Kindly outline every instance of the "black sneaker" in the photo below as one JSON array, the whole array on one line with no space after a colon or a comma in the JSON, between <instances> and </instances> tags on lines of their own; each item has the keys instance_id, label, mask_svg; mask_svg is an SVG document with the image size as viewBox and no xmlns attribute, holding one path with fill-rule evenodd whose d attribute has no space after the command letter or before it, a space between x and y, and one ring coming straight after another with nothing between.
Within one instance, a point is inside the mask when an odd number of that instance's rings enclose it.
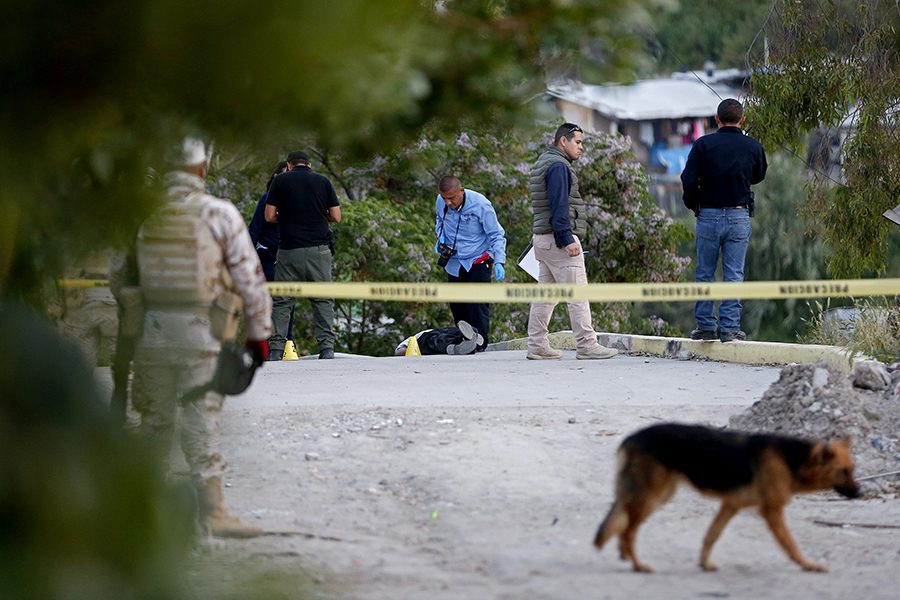
<instances>
[{"instance_id":1,"label":"black sneaker","mask_svg":"<svg viewBox=\"0 0 900 600\"><path fill-rule=\"evenodd\" d=\"M694 340L707 341L715 341L717 338L716 331L711 330L707 330L693 329L690 335L690 339Z\"/></svg>"},{"instance_id":2,"label":"black sneaker","mask_svg":"<svg viewBox=\"0 0 900 600\"><path fill-rule=\"evenodd\" d=\"M721 342L744 341L747 339L746 333L742 331L733 331L729 332L720 332L719 338Z\"/></svg>"},{"instance_id":3,"label":"black sneaker","mask_svg":"<svg viewBox=\"0 0 900 600\"><path fill-rule=\"evenodd\" d=\"M320 351L318 358L321 359L334 359L335 357L333 349L329 348L325 348Z\"/></svg>"}]
</instances>

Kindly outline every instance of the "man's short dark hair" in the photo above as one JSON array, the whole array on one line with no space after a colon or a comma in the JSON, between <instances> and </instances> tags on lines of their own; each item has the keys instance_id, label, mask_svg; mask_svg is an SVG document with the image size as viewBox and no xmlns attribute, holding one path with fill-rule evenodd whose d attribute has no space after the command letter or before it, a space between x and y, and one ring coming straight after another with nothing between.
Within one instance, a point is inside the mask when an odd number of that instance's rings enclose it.
<instances>
[{"instance_id":1,"label":"man's short dark hair","mask_svg":"<svg viewBox=\"0 0 900 600\"><path fill-rule=\"evenodd\" d=\"M732 98L727 98L718 105L717 112L717 117L722 124L738 124L743 116L743 108L740 102Z\"/></svg>"},{"instance_id":2,"label":"man's short dark hair","mask_svg":"<svg viewBox=\"0 0 900 600\"><path fill-rule=\"evenodd\" d=\"M567 122L559 126L555 134L554 141L554 145L558 145L562 137L566 137L569 141L573 138L576 132L583 132L582 128L576 124Z\"/></svg>"},{"instance_id":3,"label":"man's short dark hair","mask_svg":"<svg viewBox=\"0 0 900 600\"><path fill-rule=\"evenodd\" d=\"M309 156L306 152L302 151L294 151L289 153L287 157L287 162L292 165L296 165L302 163L309 163Z\"/></svg>"},{"instance_id":4,"label":"man's short dark hair","mask_svg":"<svg viewBox=\"0 0 900 600\"><path fill-rule=\"evenodd\" d=\"M439 184L439 190L442 194L454 189L461 187L460 181L457 176L449 175L445 175L440 179Z\"/></svg>"}]
</instances>

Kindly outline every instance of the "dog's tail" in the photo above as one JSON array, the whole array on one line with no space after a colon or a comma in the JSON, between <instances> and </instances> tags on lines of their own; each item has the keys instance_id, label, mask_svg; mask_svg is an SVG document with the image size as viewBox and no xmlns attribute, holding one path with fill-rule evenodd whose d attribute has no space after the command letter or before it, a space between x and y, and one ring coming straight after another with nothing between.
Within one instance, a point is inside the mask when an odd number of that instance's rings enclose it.
<instances>
[{"instance_id":1,"label":"dog's tail","mask_svg":"<svg viewBox=\"0 0 900 600\"><path fill-rule=\"evenodd\" d=\"M624 531L628 524L628 516L622 501L623 486L625 482L626 475L625 471L627 462L626 450L620 449L618 453L618 462L616 482L616 499L603 521L599 527L594 540L594 544L599 551L609 539L618 535Z\"/></svg>"}]
</instances>

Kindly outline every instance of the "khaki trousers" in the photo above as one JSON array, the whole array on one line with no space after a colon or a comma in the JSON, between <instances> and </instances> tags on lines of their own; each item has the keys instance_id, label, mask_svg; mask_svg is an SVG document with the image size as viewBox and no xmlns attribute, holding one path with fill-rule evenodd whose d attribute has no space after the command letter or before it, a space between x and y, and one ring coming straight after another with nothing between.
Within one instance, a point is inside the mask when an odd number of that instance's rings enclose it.
<instances>
[{"instance_id":1,"label":"khaki trousers","mask_svg":"<svg viewBox=\"0 0 900 600\"><path fill-rule=\"evenodd\" d=\"M557 248L553 233L548 234L534 234L533 241L535 256L539 263L539 283L587 284L587 279L584 258L582 254L571 258L563 248ZM549 323L557 302L531 303L528 325L528 350L534 352L549 348ZM567 302L571 326L578 350L588 350L598 345L597 335L592 326L589 301Z\"/></svg>"},{"instance_id":2,"label":"khaki trousers","mask_svg":"<svg viewBox=\"0 0 900 600\"><path fill-rule=\"evenodd\" d=\"M118 317L116 300L108 289L90 289L84 290L67 290L63 317L59 324L61 333L78 344L92 368L96 366L101 350L105 354L113 355L118 331Z\"/></svg>"},{"instance_id":3,"label":"khaki trousers","mask_svg":"<svg viewBox=\"0 0 900 600\"><path fill-rule=\"evenodd\" d=\"M225 462L219 450L221 413L224 400L222 395L212 392L184 406L179 424L176 416L178 409L177 401L183 393L196 386L204 384L211 380L215 372L217 357L213 355L207 358L187 358L178 364L156 362L152 356L139 349L135 357L135 373L133 383L133 404L141 416L141 434L152 440L160 453L164 465L168 468L173 435L178 435L182 450L194 481L199 484L224 474Z\"/></svg>"}]
</instances>

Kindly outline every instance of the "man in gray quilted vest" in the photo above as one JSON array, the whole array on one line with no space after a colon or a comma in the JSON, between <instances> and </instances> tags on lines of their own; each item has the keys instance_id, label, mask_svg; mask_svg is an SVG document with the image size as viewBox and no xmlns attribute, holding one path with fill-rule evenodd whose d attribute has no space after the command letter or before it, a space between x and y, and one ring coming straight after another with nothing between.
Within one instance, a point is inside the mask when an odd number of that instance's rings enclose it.
<instances>
[{"instance_id":1,"label":"man in gray quilted vest","mask_svg":"<svg viewBox=\"0 0 900 600\"><path fill-rule=\"evenodd\" d=\"M533 247L539 266L539 283L588 284L581 241L586 232L584 203L579 193L578 178L571 164L583 154L583 131L577 124L565 123L556 130L553 145L538 158L530 173L530 190L533 212ZM597 335L592 326L589 301L567 302L572 330L575 338L577 359L607 359L617 354L616 350L604 347L598 343ZM531 305L528 326L528 339L527 358L532 360L561 359L562 352L549 346L549 324L556 302L536 302Z\"/></svg>"},{"instance_id":2,"label":"man in gray quilted vest","mask_svg":"<svg viewBox=\"0 0 900 600\"><path fill-rule=\"evenodd\" d=\"M164 462L168 462L179 399L186 391L212 381L222 344L235 338L238 316L243 312L247 346L258 363L267 359L269 337L272 331L271 312L272 303L259 260L242 217L233 204L205 193L207 153L203 142L188 137L169 160L175 168L164 177L168 195L158 210L139 228L136 245L136 259L143 311L134 359L133 404L141 417L140 432L157 442ZM222 488L225 461L219 451L220 421L224 397L212 390L184 405L179 429L181 446L198 494L201 523L211 534L223 537L254 537L262 531L244 523L225 509ZM122 279L114 271L112 280Z\"/></svg>"}]
</instances>

